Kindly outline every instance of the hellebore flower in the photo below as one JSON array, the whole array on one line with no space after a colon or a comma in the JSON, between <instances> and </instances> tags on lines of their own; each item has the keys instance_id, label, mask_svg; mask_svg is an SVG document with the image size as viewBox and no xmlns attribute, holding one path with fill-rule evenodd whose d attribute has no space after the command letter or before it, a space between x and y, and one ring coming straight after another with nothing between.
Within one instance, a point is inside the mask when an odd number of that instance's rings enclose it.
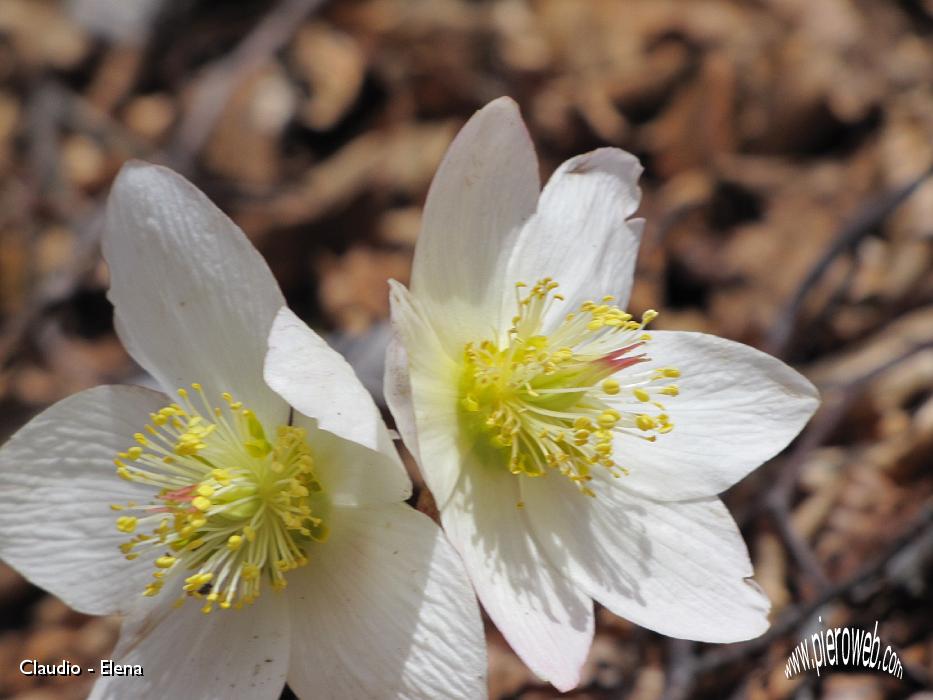
<instances>
[{"instance_id":1,"label":"hellebore flower","mask_svg":"<svg viewBox=\"0 0 933 700\"><path fill-rule=\"evenodd\" d=\"M288 310L271 272L244 234L192 185L168 169L131 163L118 175L109 201L103 247L111 272L116 328L130 353L168 393L127 386L102 386L66 398L31 421L0 450L0 558L84 614L126 614L114 658L117 663L143 666L144 677L101 677L91 695L95 698L278 698L286 680L299 696L321 698L483 696L485 664L480 616L457 556L433 521L404 504L411 486L376 407L345 361Z\"/></svg>"},{"instance_id":2,"label":"hellebore flower","mask_svg":"<svg viewBox=\"0 0 933 700\"><path fill-rule=\"evenodd\" d=\"M638 206L640 166L635 156L607 147L571 159L559 167L541 193L534 149L514 102L502 97L472 116L451 145L430 187L409 290L394 282L391 295L395 339L387 352L386 393L401 434L415 456L438 505L446 533L460 553L483 606L510 644L531 669L563 691L575 687L593 635L593 598L617 614L665 635L709 642L730 642L755 637L767 628L768 601L753 581L748 551L731 516L717 495L786 446L818 406L817 392L806 379L776 359L744 345L700 333L646 330L655 311L634 319L626 310L643 221L629 219Z\"/></svg>"}]
</instances>

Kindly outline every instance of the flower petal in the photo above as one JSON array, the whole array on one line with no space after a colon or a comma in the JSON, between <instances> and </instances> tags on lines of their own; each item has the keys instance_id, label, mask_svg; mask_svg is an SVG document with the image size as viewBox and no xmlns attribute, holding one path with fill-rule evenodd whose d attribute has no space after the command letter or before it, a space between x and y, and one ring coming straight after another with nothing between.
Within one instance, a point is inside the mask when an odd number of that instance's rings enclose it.
<instances>
[{"instance_id":1,"label":"flower petal","mask_svg":"<svg viewBox=\"0 0 933 700\"><path fill-rule=\"evenodd\" d=\"M145 602L123 625L117 646L111 657L115 663L142 666L143 677L102 677L93 688L90 700L104 700L182 698L200 699L223 698L250 698L274 700L279 697L284 686L288 663L291 619L297 611L289 610L287 595L270 591L242 610L217 610L205 616L195 600L175 609L168 581L160 595ZM295 618L296 624L308 624L307 619Z\"/></svg>"},{"instance_id":2,"label":"flower petal","mask_svg":"<svg viewBox=\"0 0 933 700\"><path fill-rule=\"evenodd\" d=\"M806 378L779 360L743 344L700 333L655 331L644 349L651 360L650 367L676 367L682 375L676 381L681 394L665 402L675 429L652 443L624 435L617 436L615 448L619 463L632 471L623 481L626 487L660 500L681 500L715 495L730 487L759 465L777 454L800 432L819 404L818 392Z\"/></svg>"},{"instance_id":3,"label":"flower petal","mask_svg":"<svg viewBox=\"0 0 933 700\"><path fill-rule=\"evenodd\" d=\"M410 482L379 411L370 395L345 360L291 311L283 307L277 315L269 337L269 348L265 363L264 376L270 387L299 412L314 421L319 429L337 437L330 439L318 433L313 439L316 459L333 473L332 487L338 490L340 504L355 505L375 499L392 502L405 500L411 493ZM359 493L358 489L367 489L368 494Z\"/></svg>"},{"instance_id":4,"label":"flower petal","mask_svg":"<svg viewBox=\"0 0 933 700\"><path fill-rule=\"evenodd\" d=\"M403 504L371 509L335 509L331 538L311 551L311 564L290 574L288 589L299 624L294 624L289 683L298 696L320 698L475 698L485 697L485 646L478 606L462 571L463 566L437 526L424 515Z\"/></svg>"},{"instance_id":5,"label":"flower petal","mask_svg":"<svg viewBox=\"0 0 933 700\"><path fill-rule=\"evenodd\" d=\"M642 498L622 488L619 481L601 472L591 485L597 497L586 497L568 480L556 474L540 479L524 479L522 491L535 537L553 563L613 613L668 636L708 642L733 642L757 637L767 629L769 602L754 582L744 580L753 573L744 541L727 509L717 497L687 502L659 502Z\"/></svg>"},{"instance_id":6,"label":"flower petal","mask_svg":"<svg viewBox=\"0 0 933 700\"><path fill-rule=\"evenodd\" d=\"M587 594L564 577L543 554L531 535L530 526L522 510L518 507L519 493L517 478L506 472L496 473L482 465L474 465L464 471L461 481L441 516L445 531L463 558L470 578L487 613L517 654L532 671L564 692L576 686L593 637L594 619L592 602Z\"/></svg>"},{"instance_id":7,"label":"flower petal","mask_svg":"<svg viewBox=\"0 0 933 700\"><path fill-rule=\"evenodd\" d=\"M442 341L458 348L471 337L488 334L490 327L498 327L502 285L509 252L521 225L535 211L540 187L537 162L532 143L515 101L501 97L482 108L465 125L451 144L432 182L425 205L422 230L418 240L413 265L411 289L420 298L432 300L433 325L444 329Z\"/></svg>"},{"instance_id":8,"label":"flower petal","mask_svg":"<svg viewBox=\"0 0 933 700\"><path fill-rule=\"evenodd\" d=\"M108 203L102 250L111 270L110 300L114 305L117 330L129 353L169 391L199 381L209 397L219 397L221 392L230 391L268 425L284 423L288 410L261 378L268 334L276 313L285 302L268 266L240 229L185 178L163 167L133 162L124 166L114 184Z\"/></svg>"},{"instance_id":9,"label":"flower petal","mask_svg":"<svg viewBox=\"0 0 933 700\"><path fill-rule=\"evenodd\" d=\"M628 220L638 207L641 193L636 183L643 169L634 155L616 148L603 148L570 159L560 166L544 188L535 214L522 229L509 260L507 279L509 286L520 280L530 285L545 277L551 277L560 284L559 290L566 298L566 302L552 306L549 320L557 322L587 299L599 300L606 295L615 295L619 306L624 308L628 301L644 220ZM515 302L510 288L505 296L507 319L515 314Z\"/></svg>"},{"instance_id":10,"label":"flower petal","mask_svg":"<svg viewBox=\"0 0 933 700\"><path fill-rule=\"evenodd\" d=\"M417 439L417 428L412 397L411 383L409 378L407 353L397 333L393 332L386 350L384 374L384 393L387 405L395 421L395 427L406 446L416 460L420 461Z\"/></svg>"},{"instance_id":11,"label":"flower petal","mask_svg":"<svg viewBox=\"0 0 933 700\"><path fill-rule=\"evenodd\" d=\"M457 407L456 365L444 351L420 304L403 285L392 282L390 296L393 328L405 350L406 367L396 362L392 369L398 374L392 378L392 387L387 383L386 393L389 406L402 429L402 437L418 462L422 474L439 508L443 508L454 489L460 474L459 425ZM407 372L408 388L413 403L416 434L404 427L412 417L404 412L407 408L404 395Z\"/></svg>"},{"instance_id":12,"label":"flower petal","mask_svg":"<svg viewBox=\"0 0 933 700\"><path fill-rule=\"evenodd\" d=\"M37 585L53 593L76 610L89 614L107 614L128 611L150 581L151 565L144 557L129 563L120 552L119 545L130 538L116 529L116 516L109 505L148 500L153 494L140 486L116 477L113 459L133 444L133 437L149 420L149 414L169 403L166 395L137 387L104 386L84 391L61 401L34 418L0 449L0 557Z\"/></svg>"}]
</instances>

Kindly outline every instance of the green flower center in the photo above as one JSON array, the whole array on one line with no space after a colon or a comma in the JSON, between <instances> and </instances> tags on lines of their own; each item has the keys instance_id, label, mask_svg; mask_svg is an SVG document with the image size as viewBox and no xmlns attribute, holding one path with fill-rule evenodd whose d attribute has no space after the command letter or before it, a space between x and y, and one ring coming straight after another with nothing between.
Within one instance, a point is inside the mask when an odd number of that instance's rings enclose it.
<instances>
[{"instance_id":1,"label":"green flower center","mask_svg":"<svg viewBox=\"0 0 933 700\"><path fill-rule=\"evenodd\" d=\"M669 381L681 375L675 368L637 369L649 359L644 349L652 337L644 329L658 314L647 310L639 322L613 304L614 297L604 297L601 302L585 301L550 334L544 334L545 321L553 304L564 299L554 291L559 285L548 277L536 283L524 297L525 283L517 284L517 312L504 345L488 340L465 345L459 379L459 411L462 436L483 463L505 467L514 474L537 478L554 469L576 483L584 494L594 495L588 484L593 466L603 467L616 477L629 471L617 461L617 437L625 434L652 441L674 429L661 398L678 396L679 388Z\"/></svg>"},{"instance_id":2,"label":"green flower center","mask_svg":"<svg viewBox=\"0 0 933 700\"><path fill-rule=\"evenodd\" d=\"M180 400L151 415L152 423L134 436L138 444L117 455L117 476L158 489L149 503L110 506L123 514L116 519L119 531L135 535L120 548L129 561L148 551L158 551L152 580L143 593L149 597L159 594L170 574L179 569L187 571L179 604L191 597L202 599L204 613L212 612L215 604L222 609L239 608L254 601L260 594L263 580L279 591L286 586L285 573L308 563L306 553L311 543L325 540L328 532L324 520L330 503L315 475L313 458L303 429L288 425L279 426L271 442L256 415L226 392L222 406L210 406L199 384L193 384L197 405L186 389L179 389Z\"/></svg>"}]
</instances>

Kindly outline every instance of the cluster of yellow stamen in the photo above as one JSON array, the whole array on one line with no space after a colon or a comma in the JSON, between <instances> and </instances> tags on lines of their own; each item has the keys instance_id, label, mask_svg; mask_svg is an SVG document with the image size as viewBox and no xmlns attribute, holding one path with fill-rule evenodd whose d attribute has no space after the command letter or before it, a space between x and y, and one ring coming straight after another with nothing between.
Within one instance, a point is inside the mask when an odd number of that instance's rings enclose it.
<instances>
[{"instance_id":1,"label":"cluster of yellow stamen","mask_svg":"<svg viewBox=\"0 0 933 700\"><path fill-rule=\"evenodd\" d=\"M543 333L554 302L564 301L552 279L546 277L521 296L527 285L518 282L516 296L518 310L504 344L489 340L465 345L460 383L460 415L464 433L481 460L504 464L512 473L538 477L554 469L575 482L584 494L595 495L588 485L595 464L618 476L629 471L617 462L617 439L623 435L653 441L674 428L661 399L679 395L678 386L670 382L681 375L674 367L639 369L649 358L641 350L652 338L644 329L658 314L652 310L645 312L640 321L613 304L613 296L582 303L578 311L571 313L549 334Z\"/></svg>"},{"instance_id":2,"label":"cluster of yellow stamen","mask_svg":"<svg viewBox=\"0 0 933 700\"><path fill-rule=\"evenodd\" d=\"M199 384L192 385L198 404L187 390L179 389L180 400L151 415L151 423L133 437L137 443L114 459L118 477L155 488L154 499L147 504L114 504L111 509L122 513L117 519L117 530L134 536L120 547L129 561L146 554L154 557L153 581L143 591L148 597L158 594L168 580L178 581L182 591L179 604L191 596L203 600L203 612L251 604L259 595L264 579L276 590L286 587L285 573L307 563L307 549L312 541L323 541L328 533L322 518L329 503L314 472L314 461L303 429L285 424L278 427L274 441L269 441L265 429L254 413L225 392L223 406L211 406Z\"/></svg>"}]
</instances>

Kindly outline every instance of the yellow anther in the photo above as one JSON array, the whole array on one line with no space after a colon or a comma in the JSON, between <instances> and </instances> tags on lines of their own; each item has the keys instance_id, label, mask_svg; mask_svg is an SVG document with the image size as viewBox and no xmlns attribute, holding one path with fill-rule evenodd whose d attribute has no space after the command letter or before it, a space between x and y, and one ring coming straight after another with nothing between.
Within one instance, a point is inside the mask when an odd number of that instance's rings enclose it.
<instances>
[{"instance_id":1,"label":"yellow anther","mask_svg":"<svg viewBox=\"0 0 933 700\"><path fill-rule=\"evenodd\" d=\"M236 535L231 535L227 541L227 548L231 551L237 551L242 545L243 540L242 536Z\"/></svg>"},{"instance_id":2,"label":"yellow anther","mask_svg":"<svg viewBox=\"0 0 933 700\"><path fill-rule=\"evenodd\" d=\"M656 421L650 416L646 414L639 414L635 420L636 426L643 431L648 431L654 429L657 425Z\"/></svg>"},{"instance_id":3,"label":"yellow anther","mask_svg":"<svg viewBox=\"0 0 933 700\"><path fill-rule=\"evenodd\" d=\"M618 413L608 410L600 414L596 422L603 428L611 428L616 425L619 419Z\"/></svg>"},{"instance_id":4,"label":"yellow anther","mask_svg":"<svg viewBox=\"0 0 933 700\"><path fill-rule=\"evenodd\" d=\"M208 498L214 495L214 489L208 484L201 484L197 489L198 495Z\"/></svg>"},{"instance_id":5,"label":"yellow anther","mask_svg":"<svg viewBox=\"0 0 933 700\"><path fill-rule=\"evenodd\" d=\"M641 388L637 388L633 390L633 394L638 401L643 402L648 402L652 399L648 392Z\"/></svg>"},{"instance_id":6,"label":"yellow anther","mask_svg":"<svg viewBox=\"0 0 933 700\"><path fill-rule=\"evenodd\" d=\"M665 395L674 397L679 395L679 387L676 385L670 385L661 389L660 393Z\"/></svg>"},{"instance_id":7,"label":"yellow anther","mask_svg":"<svg viewBox=\"0 0 933 700\"><path fill-rule=\"evenodd\" d=\"M202 496L198 496L191 501L192 505L199 510L203 512L209 509L213 505L210 499Z\"/></svg>"},{"instance_id":8,"label":"yellow anther","mask_svg":"<svg viewBox=\"0 0 933 700\"><path fill-rule=\"evenodd\" d=\"M615 395L619 393L620 389L620 385L618 381L613 379L606 379L602 385L603 391L610 395Z\"/></svg>"},{"instance_id":9,"label":"yellow anther","mask_svg":"<svg viewBox=\"0 0 933 700\"><path fill-rule=\"evenodd\" d=\"M166 569L170 568L174 565L177 560L175 557L167 555L159 557L155 561L155 566L162 569Z\"/></svg>"},{"instance_id":10,"label":"yellow anther","mask_svg":"<svg viewBox=\"0 0 933 700\"><path fill-rule=\"evenodd\" d=\"M117 529L122 532L126 533L130 533L134 532L138 524L138 520L136 517L128 516L124 516L117 519Z\"/></svg>"}]
</instances>

